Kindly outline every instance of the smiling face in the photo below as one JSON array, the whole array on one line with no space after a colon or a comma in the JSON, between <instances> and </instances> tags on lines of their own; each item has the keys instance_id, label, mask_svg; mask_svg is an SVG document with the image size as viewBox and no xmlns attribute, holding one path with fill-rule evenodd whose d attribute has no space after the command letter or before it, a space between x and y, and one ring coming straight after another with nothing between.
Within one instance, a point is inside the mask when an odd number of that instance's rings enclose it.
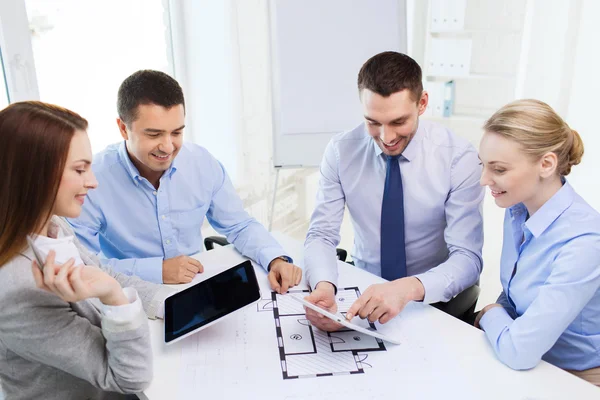
<instances>
[{"instance_id":1,"label":"smiling face","mask_svg":"<svg viewBox=\"0 0 600 400\"><path fill-rule=\"evenodd\" d=\"M89 139L86 131L76 131L71 141L69 151L64 170L60 183L53 211L54 215L70 218L75 218L79 216L87 194L88 190L96 188L98 184L91 168L92 153Z\"/></svg>"},{"instance_id":2,"label":"smiling face","mask_svg":"<svg viewBox=\"0 0 600 400\"><path fill-rule=\"evenodd\" d=\"M153 104L138 106L136 119L128 126L118 118L117 122L122 136L126 141L128 153L132 161L142 176L149 180L153 184L158 182L163 173L169 168L180 149L182 144L185 114L183 103L169 108Z\"/></svg>"},{"instance_id":3,"label":"smiling face","mask_svg":"<svg viewBox=\"0 0 600 400\"><path fill-rule=\"evenodd\" d=\"M547 175L543 160L536 160L523 152L522 146L515 141L494 133L486 132L481 140L479 154L483 167L480 184L489 187L497 205L503 208L507 208L522 202L526 205L535 204L540 193L544 192L542 185L544 184L543 178Z\"/></svg>"},{"instance_id":4,"label":"smiling face","mask_svg":"<svg viewBox=\"0 0 600 400\"><path fill-rule=\"evenodd\" d=\"M423 92L418 102L411 97L411 92L407 89L394 93L387 97L382 96L367 89L362 89L360 96L365 120L368 131L384 154L394 156L402 153L416 133L418 126L418 118L425 110L428 100L427 92Z\"/></svg>"}]
</instances>

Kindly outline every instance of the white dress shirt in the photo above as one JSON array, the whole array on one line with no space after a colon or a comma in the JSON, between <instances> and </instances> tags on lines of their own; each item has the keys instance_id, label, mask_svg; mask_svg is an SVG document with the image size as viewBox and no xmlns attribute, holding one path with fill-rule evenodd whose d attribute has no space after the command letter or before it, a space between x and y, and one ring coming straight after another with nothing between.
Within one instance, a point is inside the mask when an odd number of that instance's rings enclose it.
<instances>
[{"instance_id":1,"label":"white dress shirt","mask_svg":"<svg viewBox=\"0 0 600 400\"><path fill-rule=\"evenodd\" d=\"M74 242L75 238L71 235L65 235L60 229L56 235L58 237L51 237L40 235L35 238L34 245L37 250L43 257L44 261L51 249L55 251L55 262L58 264L63 264L73 257L75 261L74 265L82 265L84 264L77 248ZM124 305L116 306L105 305L97 299L89 299L98 309L102 311L102 315L116 322L125 323L142 318L146 319L141 301L135 288L128 287L123 289L129 303ZM158 318L164 318L164 300L156 314ZM84 268L97 268L94 266L88 266Z\"/></svg>"},{"instance_id":2,"label":"white dress shirt","mask_svg":"<svg viewBox=\"0 0 600 400\"><path fill-rule=\"evenodd\" d=\"M426 303L446 301L477 282L482 269L481 256L483 241L482 202L485 190L479 185L481 168L476 151L473 146L441 125L420 119L417 132L399 159L403 184L407 275L415 276L424 284ZM341 223L346 205L349 210L355 234L352 256L357 266L381 277L380 254L380 234L382 202L386 172L385 155L371 136L363 123L351 131L335 135L326 148L320 170L321 175L315 208L305 243L305 266L307 279L313 287L320 281L328 281L336 285L337 275L335 247L339 244Z\"/></svg>"}]
</instances>

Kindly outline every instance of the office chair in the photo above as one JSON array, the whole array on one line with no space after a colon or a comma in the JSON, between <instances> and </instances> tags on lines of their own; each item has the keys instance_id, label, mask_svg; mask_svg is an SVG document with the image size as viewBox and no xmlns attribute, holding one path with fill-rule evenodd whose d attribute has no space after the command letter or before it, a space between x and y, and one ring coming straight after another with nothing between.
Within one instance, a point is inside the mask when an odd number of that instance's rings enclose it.
<instances>
[{"instance_id":1,"label":"office chair","mask_svg":"<svg viewBox=\"0 0 600 400\"><path fill-rule=\"evenodd\" d=\"M477 283L458 294L448 302L441 302L430 304L431 306L435 307L444 312L468 323L472 324L474 320L474 313L476 305L480 292L479 280Z\"/></svg>"},{"instance_id":2,"label":"office chair","mask_svg":"<svg viewBox=\"0 0 600 400\"><path fill-rule=\"evenodd\" d=\"M206 250L211 250L213 249L215 244L219 245L220 246L225 246L229 244L225 237L217 236L209 236L204 239L204 243Z\"/></svg>"},{"instance_id":3,"label":"office chair","mask_svg":"<svg viewBox=\"0 0 600 400\"><path fill-rule=\"evenodd\" d=\"M225 237L217 236L209 236L204 239L204 243L206 250L212 250L215 244L221 246L225 246L229 244ZM336 249L336 253L339 260L345 262L347 258L347 251L343 249Z\"/></svg>"}]
</instances>

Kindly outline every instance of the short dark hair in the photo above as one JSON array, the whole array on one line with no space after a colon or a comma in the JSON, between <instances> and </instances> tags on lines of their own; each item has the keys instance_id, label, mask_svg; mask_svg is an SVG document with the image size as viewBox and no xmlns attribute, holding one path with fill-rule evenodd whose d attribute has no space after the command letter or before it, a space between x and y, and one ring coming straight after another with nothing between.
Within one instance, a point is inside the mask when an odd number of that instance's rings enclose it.
<instances>
[{"instance_id":1,"label":"short dark hair","mask_svg":"<svg viewBox=\"0 0 600 400\"><path fill-rule=\"evenodd\" d=\"M421 69L417 62L410 57L401 53L391 51L387 51L378 54L372 57L364 63L358 75L358 84L359 94L363 89L367 89L384 97L387 97L394 93L407 89L410 91L412 100L419 101L423 90Z\"/></svg>"},{"instance_id":2,"label":"short dark hair","mask_svg":"<svg viewBox=\"0 0 600 400\"><path fill-rule=\"evenodd\" d=\"M182 88L176 80L167 74L159 71L151 70L141 70L134 73L124 80L120 86L118 92L117 109L119 117L125 124L129 125L138 117L138 105L156 104L163 107L169 109L180 104L185 105Z\"/></svg>"}]
</instances>

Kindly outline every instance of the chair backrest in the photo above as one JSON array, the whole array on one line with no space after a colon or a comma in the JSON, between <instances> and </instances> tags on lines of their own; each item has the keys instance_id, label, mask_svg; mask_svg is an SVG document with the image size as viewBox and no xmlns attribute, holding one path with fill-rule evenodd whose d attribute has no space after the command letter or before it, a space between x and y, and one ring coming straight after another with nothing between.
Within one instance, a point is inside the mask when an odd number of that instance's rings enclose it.
<instances>
[{"instance_id":1,"label":"chair backrest","mask_svg":"<svg viewBox=\"0 0 600 400\"><path fill-rule=\"evenodd\" d=\"M226 239L225 237L217 236L209 236L204 239L204 243L206 250L211 250L213 249L215 244L219 245L220 246L225 246L229 244L230 244Z\"/></svg>"}]
</instances>

